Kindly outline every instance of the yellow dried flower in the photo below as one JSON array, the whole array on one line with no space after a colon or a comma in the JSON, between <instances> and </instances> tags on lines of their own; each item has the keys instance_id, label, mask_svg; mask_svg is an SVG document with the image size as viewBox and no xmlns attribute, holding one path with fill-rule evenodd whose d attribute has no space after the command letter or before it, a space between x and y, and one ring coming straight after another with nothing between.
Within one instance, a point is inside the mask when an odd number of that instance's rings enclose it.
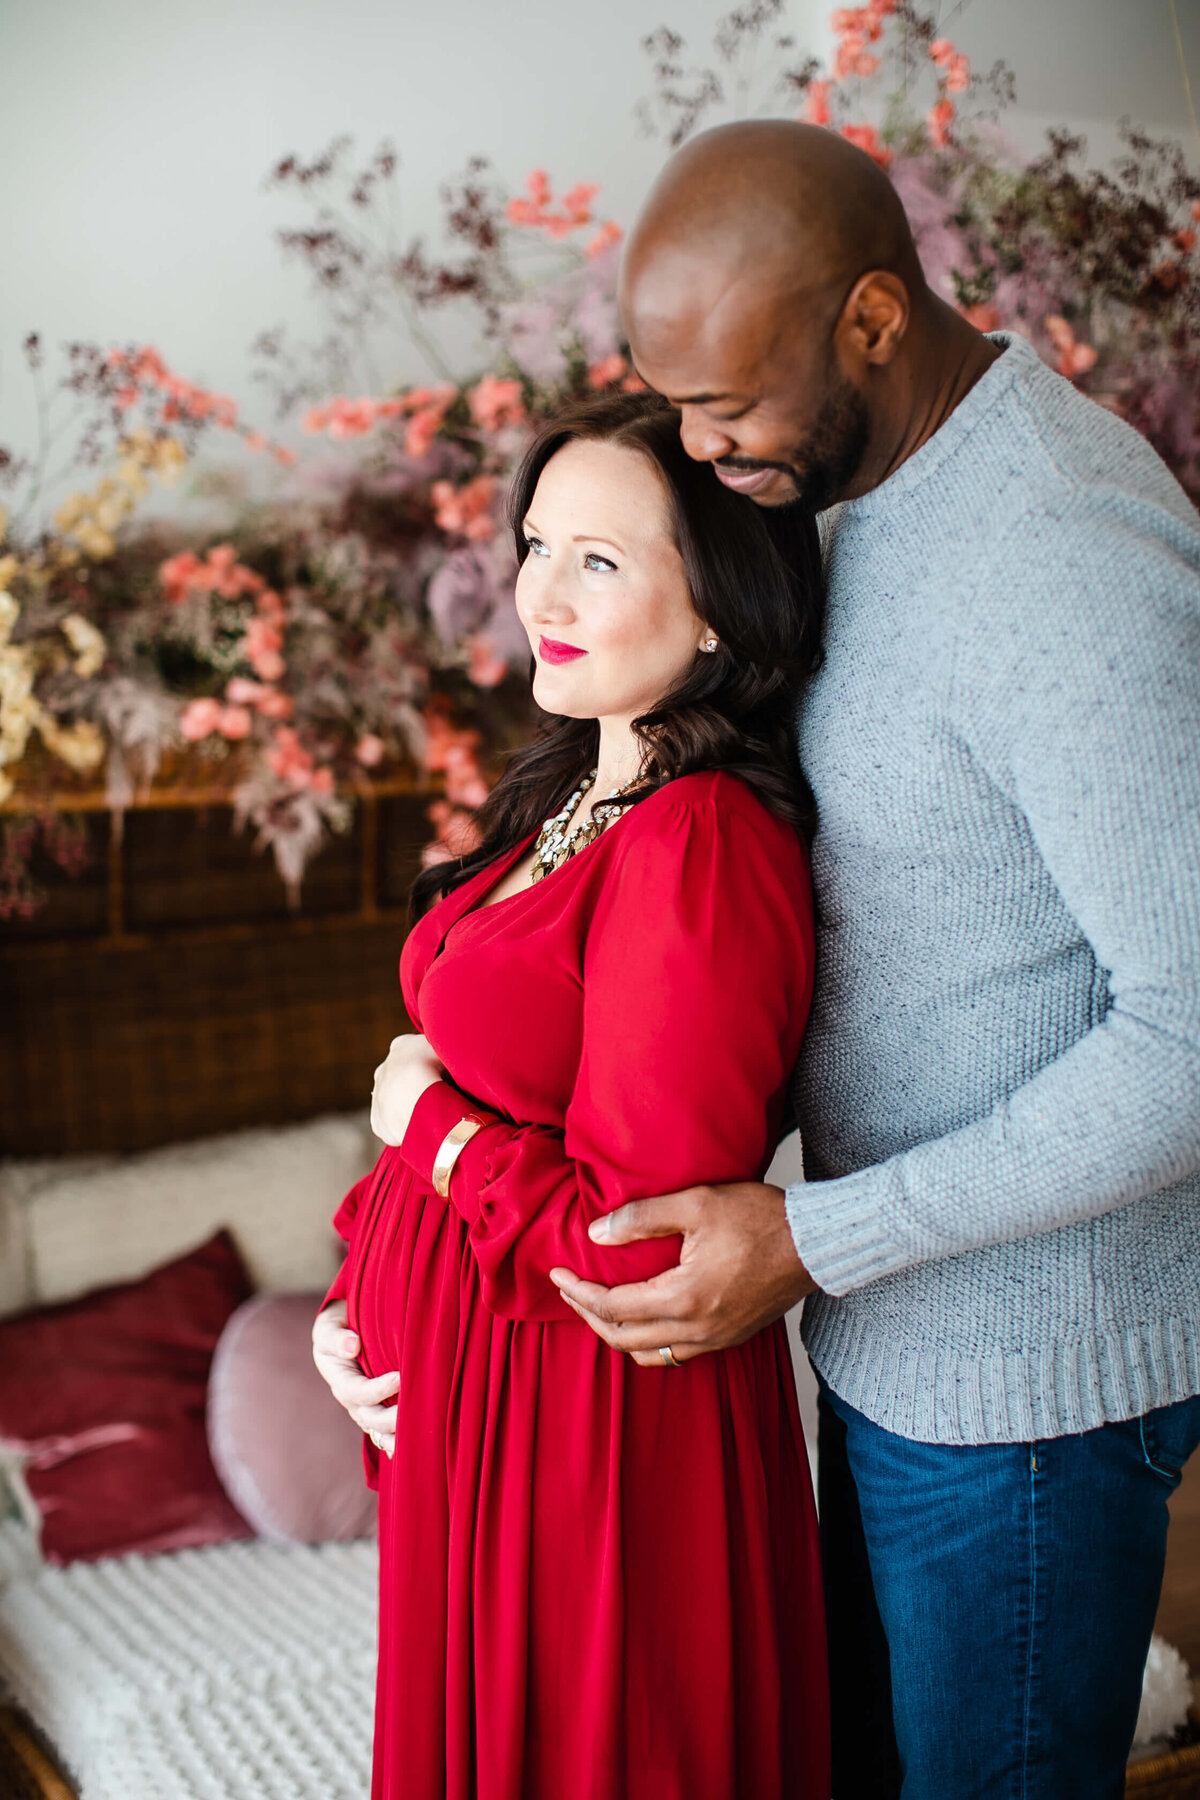
<instances>
[{"instance_id":1,"label":"yellow dried flower","mask_svg":"<svg viewBox=\"0 0 1200 1800\"><path fill-rule=\"evenodd\" d=\"M131 457L127 457L118 465L117 479L130 494L139 498L145 495L149 490L149 485L144 475L141 462Z\"/></svg>"},{"instance_id":2,"label":"yellow dried flower","mask_svg":"<svg viewBox=\"0 0 1200 1800\"><path fill-rule=\"evenodd\" d=\"M103 560L113 555L117 547L112 533L89 520L81 523L74 529L74 535L85 555L94 561Z\"/></svg>"},{"instance_id":3,"label":"yellow dried flower","mask_svg":"<svg viewBox=\"0 0 1200 1800\"><path fill-rule=\"evenodd\" d=\"M107 652L106 640L101 632L89 621L81 615L74 613L65 617L61 622L61 628L76 656L74 665L76 673L85 679L95 674L104 663Z\"/></svg>"},{"instance_id":4,"label":"yellow dried flower","mask_svg":"<svg viewBox=\"0 0 1200 1800\"><path fill-rule=\"evenodd\" d=\"M32 694L34 677L32 658L28 650L20 646L6 645L0 652L0 765L18 762L25 750L31 730L40 720L41 709Z\"/></svg>"},{"instance_id":5,"label":"yellow dried flower","mask_svg":"<svg viewBox=\"0 0 1200 1800\"><path fill-rule=\"evenodd\" d=\"M11 796L14 791L14 783L0 768L0 805L4 804Z\"/></svg>"},{"instance_id":6,"label":"yellow dried flower","mask_svg":"<svg viewBox=\"0 0 1200 1800\"><path fill-rule=\"evenodd\" d=\"M20 612L19 604L11 594L5 591L0 591L0 650L7 645L11 636L11 632Z\"/></svg>"},{"instance_id":7,"label":"yellow dried flower","mask_svg":"<svg viewBox=\"0 0 1200 1800\"><path fill-rule=\"evenodd\" d=\"M104 484L108 491L102 491L98 496L92 522L104 532L112 534L133 509L133 499L112 484Z\"/></svg>"},{"instance_id":8,"label":"yellow dried flower","mask_svg":"<svg viewBox=\"0 0 1200 1800\"><path fill-rule=\"evenodd\" d=\"M163 436L157 440L154 455L154 467L161 480L168 484L176 482L182 474L188 460L186 452L179 441L169 436Z\"/></svg>"},{"instance_id":9,"label":"yellow dried flower","mask_svg":"<svg viewBox=\"0 0 1200 1800\"><path fill-rule=\"evenodd\" d=\"M6 534L9 517L8 509L0 505L0 543L2 543Z\"/></svg>"},{"instance_id":10,"label":"yellow dried flower","mask_svg":"<svg viewBox=\"0 0 1200 1800\"><path fill-rule=\"evenodd\" d=\"M18 558L12 554L0 557L0 592L7 590L11 582L19 571L20 565Z\"/></svg>"},{"instance_id":11,"label":"yellow dried flower","mask_svg":"<svg viewBox=\"0 0 1200 1800\"><path fill-rule=\"evenodd\" d=\"M90 513L92 505L92 498L83 492L77 491L68 496L59 507L54 516L55 522L62 531L71 532L78 522Z\"/></svg>"},{"instance_id":12,"label":"yellow dried flower","mask_svg":"<svg viewBox=\"0 0 1200 1800\"><path fill-rule=\"evenodd\" d=\"M105 746L102 734L92 721L81 720L66 729L60 728L49 715L43 714L37 722L43 741L50 751L78 773L87 773L97 767L104 755Z\"/></svg>"}]
</instances>

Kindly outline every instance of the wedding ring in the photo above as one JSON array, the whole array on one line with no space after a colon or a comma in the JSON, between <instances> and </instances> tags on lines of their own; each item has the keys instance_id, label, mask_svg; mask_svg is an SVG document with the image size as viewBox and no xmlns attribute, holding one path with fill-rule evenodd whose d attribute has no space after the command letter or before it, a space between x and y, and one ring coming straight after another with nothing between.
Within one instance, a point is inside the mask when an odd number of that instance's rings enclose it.
<instances>
[{"instance_id":1,"label":"wedding ring","mask_svg":"<svg viewBox=\"0 0 1200 1800\"><path fill-rule=\"evenodd\" d=\"M674 1368L678 1368L682 1366L678 1361L672 1350L669 1346L664 1346L659 1349L659 1354L662 1361L665 1365Z\"/></svg>"}]
</instances>

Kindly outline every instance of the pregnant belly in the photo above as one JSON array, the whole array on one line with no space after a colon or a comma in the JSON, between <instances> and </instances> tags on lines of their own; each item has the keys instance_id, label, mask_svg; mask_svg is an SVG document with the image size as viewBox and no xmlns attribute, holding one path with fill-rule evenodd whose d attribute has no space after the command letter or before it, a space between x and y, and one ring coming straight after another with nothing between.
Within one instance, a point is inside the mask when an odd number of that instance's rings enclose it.
<instances>
[{"instance_id":1,"label":"pregnant belly","mask_svg":"<svg viewBox=\"0 0 1200 1800\"><path fill-rule=\"evenodd\" d=\"M373 1375L400 1368L408 1356L431 1350L434 1338L443 1336L448 1326L456 1333L464 1302L475 1284L464 1224L445 1201L422 1185L396 1149L388 1148L380 1155L366 1199L356 1220L347 1260L347 1319L362 1341L361 1363Z\"/></svg>"}]
</instances>

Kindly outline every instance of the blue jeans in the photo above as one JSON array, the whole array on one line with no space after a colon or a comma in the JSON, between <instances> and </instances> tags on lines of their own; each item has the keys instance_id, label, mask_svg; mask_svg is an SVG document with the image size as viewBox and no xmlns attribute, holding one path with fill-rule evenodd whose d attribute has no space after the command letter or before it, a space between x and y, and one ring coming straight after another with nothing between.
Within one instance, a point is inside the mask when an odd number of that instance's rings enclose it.
<instances>
[{"instance_id":1,"label":"blue jeans","mask_svg":"<svg viewBox=\"0 0 1200 1800\"><path fill-rule=\"evenodd\" d=\"M1200 1436L1200 1397L1078 1435L1025 1444L954 1447L906 1440L872 1423L821 1384L819 1489L833 1707L835 1800L1120 1800L1164 1566L1168 1498Z\"/></svg>"}]
</instances>

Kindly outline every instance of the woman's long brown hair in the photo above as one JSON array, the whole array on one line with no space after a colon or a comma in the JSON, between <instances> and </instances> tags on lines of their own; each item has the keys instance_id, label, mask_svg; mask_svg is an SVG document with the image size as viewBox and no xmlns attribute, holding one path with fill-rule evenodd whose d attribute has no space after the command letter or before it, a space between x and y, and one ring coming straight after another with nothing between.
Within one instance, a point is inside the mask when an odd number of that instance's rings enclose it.
<instances>
[{"instance_id":1,"label":"woman's long brown hair","mask_svg":"<svg viewBox=\"0 0 1200 1800\"><path fill-rule=\"evenodd\" d=\"M689 669L653 710L633 722L644 750L643 777L621 802L632 806L680 775L723 768L745 782L773 812L808 834L815 823L812 800L795 759L794 717L798 688L819 663L824 593L815 519L800 505L764 510L726 490L709 465L691 459L681 445L679 412L658 396L643 392L601 398L573 406L545 426L529 448L509 491L509 517L520 562L529 553L523 526L542 470L558 451L576 438L612 442L642 453L660 473L669 495L675 541L683 561L695 611L720 640L715 654L697 652ZM477 816L482 842L470 855L423 870L410 891L413 916L537 831L597 761L598 721L546 715L533 744L515 753Z\"/></svg>"}]
</instances>

